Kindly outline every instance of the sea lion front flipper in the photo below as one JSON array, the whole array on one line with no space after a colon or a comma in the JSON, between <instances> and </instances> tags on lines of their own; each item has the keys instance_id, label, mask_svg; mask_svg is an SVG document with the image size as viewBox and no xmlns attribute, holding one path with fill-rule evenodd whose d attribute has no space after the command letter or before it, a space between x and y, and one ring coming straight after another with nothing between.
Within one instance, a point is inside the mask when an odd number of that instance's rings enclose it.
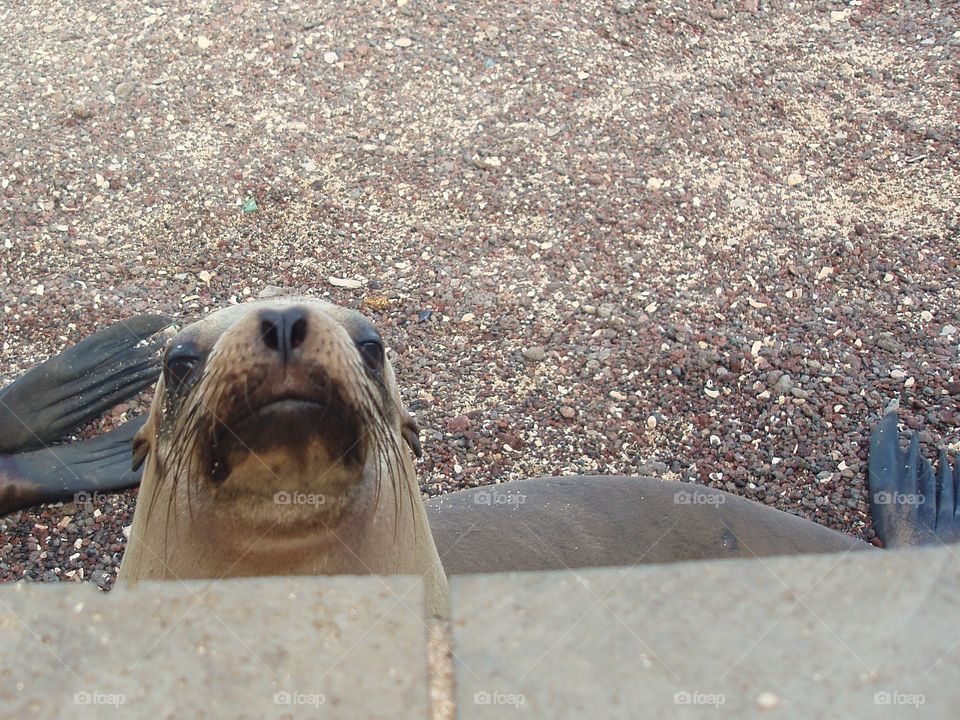
<instances>
[{"instance_id":1,"label":"sea lion front flipper","mask_svg":"<svg viewBox=\"0 0 960 720\"><path fill-rule=\"evenodd\" d=\"M61 438L70 431L155 382L160 372L161 363L158 352L167 339L158 332L171 325L171 319L161 315L144 315L111 325L37 366L0 391L0 453L11 453L43 447Z\"/></svg>"},{"instance_id":2,"label":"sea lion front flipper","mask_svg":"<svg viewBox=\"0 0 960 720\"><path fill-rule=\"evenodd\" d=\"M136 418L101 436L80 442L54 446L40 450L0 457L0 515L44 502L67 500L86 502L92 500L95 494L113 492L137 485L142 473L131 469L131 440L146 420L146 416Z\"/></svg>"},{"instance_id":3,"label":"sea lion front flipper","mask_svg":"<svg viewBox=\"0 0 960 720\"><path fill-rule=\"evenodd\" d=\"M868 476L871 512L877 534L887 547L927 544L938 542L954 542L960 540L960 516L957 512L957 478L952 476L946 456L942 451L937 474L920 452L918 434L913 434L906 454L900 447L896 413L888 413L871 436L868 461Z\"/></svg>"}]
</instances>

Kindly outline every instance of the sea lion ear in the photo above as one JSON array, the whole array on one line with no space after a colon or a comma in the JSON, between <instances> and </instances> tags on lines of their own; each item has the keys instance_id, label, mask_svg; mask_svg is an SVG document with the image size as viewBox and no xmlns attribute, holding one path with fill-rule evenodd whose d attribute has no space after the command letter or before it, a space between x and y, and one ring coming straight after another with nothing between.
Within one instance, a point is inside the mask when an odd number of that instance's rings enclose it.
<instances>
[{"instance_id":1,"label":"sea lion ear","mask_svg":"<svg viewBox=\"0 0 960 720\"><path fill-rule=\"evenodd\" d=\"M421 458L423 454L422 446L419 440L419 426L411 415L405 410L403 410L401 420L401 435L417 458Z\"/></svg>"},{"instance_id":2,"label":"sea lion ear","mask_svg":"<svg viewBox=\"0 0 960 720\"><path fill-rule=\"evenodd\" d=\"M148 435L152 423L148 422L136 433L132 441L132 470L136 471L140 469L149 453L151 445Z\"/></svg>"}]
</instances>

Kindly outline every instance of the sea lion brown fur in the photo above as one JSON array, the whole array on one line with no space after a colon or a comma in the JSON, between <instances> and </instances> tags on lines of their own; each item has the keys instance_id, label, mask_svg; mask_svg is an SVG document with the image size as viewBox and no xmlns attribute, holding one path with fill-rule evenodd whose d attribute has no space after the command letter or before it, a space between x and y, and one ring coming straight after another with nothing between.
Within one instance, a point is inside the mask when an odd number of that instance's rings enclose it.
<instances>
[{"instance_id":1,"label":"sea lion brown fur","mask_svg":"<svg viewBox=\"0 0 960 720\"><path fill-rule=\"evenodd\" d=\"M419 452L415 424L402 407L393 371L375 327L359 313L305 297L261 301L223 309L184 329L169 344L148 420L134 440L134 463L145 467L136 513L118 579L211 578L257 575L355 574L417 574L426 578L428 611L441 616L447 609L447 583L433 542L407 445Z\"/></svg>"}]
</instances>

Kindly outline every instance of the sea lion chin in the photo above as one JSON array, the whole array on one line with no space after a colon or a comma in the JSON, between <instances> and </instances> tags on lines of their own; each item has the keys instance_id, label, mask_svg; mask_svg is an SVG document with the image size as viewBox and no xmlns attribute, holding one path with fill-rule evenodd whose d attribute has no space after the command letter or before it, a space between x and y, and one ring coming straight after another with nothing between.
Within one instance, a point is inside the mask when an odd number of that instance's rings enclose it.
<instances>
[{"instance_id":1,"label":"sea lion chin","mask_svg":"<svg viewBox=\"0 0 960 720\"><path fill-rule=\"evenodd\" d=\"M420 574L426 577L430 610L441 615L446 605L446 581L429 529L409 450L419 452L416 425L402 406L393 372L376 329L359 313L309 298L282 298L223 309L186 328L170 341L148 420L134 440L134 465L146 468L120 577L126 579L283 574Z\"/></svg>"}]
</instances>

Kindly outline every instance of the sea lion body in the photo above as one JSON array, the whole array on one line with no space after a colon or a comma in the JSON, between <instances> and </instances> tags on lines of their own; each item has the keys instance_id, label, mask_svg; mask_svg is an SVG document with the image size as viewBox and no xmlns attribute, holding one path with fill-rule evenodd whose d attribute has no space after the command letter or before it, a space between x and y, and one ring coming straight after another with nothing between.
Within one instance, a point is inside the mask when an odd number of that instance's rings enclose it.
<instances>
[{"instance_id":1,"label":"sea lion body","mask_svg":"<svg viewBox=\"0 0 960 720\"><path fill-rule=\"evenodd\" d=\"M700 560L872 550L871 545L812 522L720 490L648 477L606 476L575 476L528 479L456 492L429 499L426 504L434 539L447 575L491 572L570 569L599 566L620 566Z\"/></svg>"},{"instance_id":2,"label":"sea lion body","mask_svg":"<svg viewBox=\"0 0 960 720\"><path fill-rule=\"evenodd\" d=\"M413 574L425 576L429 611L442 615L446 608L446 580L432 538L405 439L415 447L415 426L401 405L394 374L375 329L361 314L309 298L282 298L230 307L191 325L171 340L147 423L134 440L134 461L145 463L139 498L119 580L213 578L253 575L333 574Z\"/></svg>"}]
</instances>

